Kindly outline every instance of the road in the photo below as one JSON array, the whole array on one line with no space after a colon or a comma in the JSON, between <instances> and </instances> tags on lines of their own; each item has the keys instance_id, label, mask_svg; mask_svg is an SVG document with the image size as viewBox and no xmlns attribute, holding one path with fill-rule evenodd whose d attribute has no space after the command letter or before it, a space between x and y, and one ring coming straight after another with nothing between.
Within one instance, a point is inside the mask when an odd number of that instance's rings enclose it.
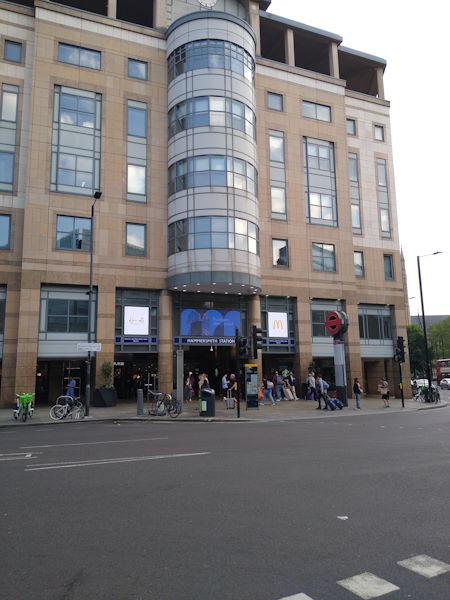
<instances>
[{"instance_id":1,"label":"road","mask_svg":"<svg viewBox=\"0 0 450 600\"><path fill-rule=\"evenodd\" d=\"M384 413L381 415L326 416L320 419L271 423L80 423L22 427L0 430L0 480L1 480L0 597L5 600L278 600L293 596L296 600L352 600L373 597L375 593L393 599L446 600L450 597L450 408L404 413ZM443 573L431 579L397 563L425 554L432 573ZM386 581L378 588L378 582L365 576L362 580L346 580L368 572ZM433 559L445 563L433 571Z\"/></svg>"}]
</instances>

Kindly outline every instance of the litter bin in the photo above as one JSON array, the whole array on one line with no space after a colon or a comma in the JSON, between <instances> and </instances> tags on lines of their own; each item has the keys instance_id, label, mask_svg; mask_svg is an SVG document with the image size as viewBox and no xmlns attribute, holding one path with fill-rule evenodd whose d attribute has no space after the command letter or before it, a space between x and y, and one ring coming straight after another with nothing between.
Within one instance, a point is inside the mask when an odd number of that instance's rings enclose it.
<instances>
[{"instance_id":1,"label":"litter bin","mask_svg":"<svg viewBox=\"0 0 450 600\"><path fill-rule=\"evenodd\" d=\"M215 417L215 391L210 389L201 389L200 408L200 416L205 417Z\"/></svg>"}]
</instances>

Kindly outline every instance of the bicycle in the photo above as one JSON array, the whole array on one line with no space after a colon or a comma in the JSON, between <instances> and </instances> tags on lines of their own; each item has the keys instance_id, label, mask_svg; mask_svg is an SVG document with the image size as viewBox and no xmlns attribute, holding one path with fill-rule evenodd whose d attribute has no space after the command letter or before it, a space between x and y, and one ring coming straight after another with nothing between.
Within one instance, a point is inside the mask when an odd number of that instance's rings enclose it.
<instances>
[{"instance_id":1,"label":"bicycle","mask_svg":"<svg viewBox=\"0 0 450 600\"><path fill-rule=\"evenodd\" d=\"M16 394L16 403L13 410L13 415L15 420L21 418L24 423L28 417L32 418L34 411L34 403L33 401L35 394L25 393L20 394Z\"/></svg>"},{"instance_id":2,"label":"bicycle","mask_svg":"<svg viewBox=\"0 0 450 600\"><path fill-rule=\"evenodd\" d=\"M152 403L148 410L148 414L152 416L164 416L168 414L171 418L176 418L181 412L181 407L178 401L170 394L163 392L155 392L151 390L147 390L150 398L150 395L153 399Z\"/></svg>"},{"instance_id":3,"label":"bicycle","mask_svg":"<svg viewBox=\"0 0 450 600\"><path fill-rule=\"evenodd\" d=\"M73 398L70 396L62 395L57 398L55 405L50 408L50 418L56 421L64 419L70 416L72 420L80 420L84 418L85 414L85 409L79 398Z\"/></svg>"}]
</instances>

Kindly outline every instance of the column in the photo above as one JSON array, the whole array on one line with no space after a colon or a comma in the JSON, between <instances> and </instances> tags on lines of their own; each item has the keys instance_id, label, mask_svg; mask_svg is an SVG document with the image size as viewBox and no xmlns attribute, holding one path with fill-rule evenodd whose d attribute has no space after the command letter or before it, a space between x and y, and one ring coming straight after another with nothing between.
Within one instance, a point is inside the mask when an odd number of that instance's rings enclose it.
<instances>
[{"instance_id":1,"label":"column","mask_svg":"<svg viewBox=\"0 0 450 600\"><path fill-rule=\"evenodd\" d=\"M376 76L377 74L377 86L378 98L383 100L385 99L384 86L384 78L383 80L384 71L383 67L377 67Z\"/></svg>"},{"instance_id":2,"label":"column","mask_svg":"<svg viewBox=\"0 0 450 600\"><path fill-rule=\"evenodd\" d=\"M108 0L108 17L116 19L117 17L117 0Z\"/></svg>"},{"instance_id":3,"label":"column","mask_svg":"<svg viewBox=\"0 0 450 600\"><path fill-rule=\"evenodd\" d=\"M347 388L348 399L353 397L353 386L354 378L357 377L363 388L364 392L367 392L364 388L362 364L360 346L359 324L358 317L358 304L348 302L346 305L345 311L349 319L349 327L346 336L346 354Z\"/></svg>"},{"instance_id":4,"label":"column","mask_svg":"<svg viewBox=\"0 0 450 600\"><path fill-rule=\"evenodd\" d=\"M154 0L154 13L153 18L154 28L161 29L167 29L167 4L166 0Z\"/></svg>"},{"instance_id":5,"label":"column","mask_svg":"<svg viewBox=\"0 0 450 600\"><path fill-rule=\"evenodd\" d=\"M253 30L255 34L256 38L256 56L261 56L261 42L260 29L259 6L259 2L254 0L249 0L249 12L248 17L249 23Z\"/></svg>"},{"instance_id":6,"label":"column","mask_svg":"<svg viewBox=\"0 0 450 600\"><path fill-rule=\"evenodd\" d=\"M39 327L40 301L41 278L43 274L39 271L22 271L21 285L19 307L18 330L15 387L14 393L31 392L35 391L38 342L37 342Z\"/></svg>"},{"instance_id":7,"label":"column","mask_svg":"<svg viewBox=\"0 0 450 600\"><path fill-rule=\"evenodd\" d=\"M171 393L173 385L173 321L172 298L167 290L162 290L159 299L159 306L158 319L159 323L158 330L158 347L159 351L158 358L159 386L160 391Z\"/></svg>"},{"instance_id":8,"label":"column","mask_svg":"<svg viewBox=\"0 0 450 600\"><path fill-rule=\"evenodd\" d=\"M99 386L103 384L103 377L101 373L101 367L104 362L110 362L114 365L115 326L115 279L109 275L101 275L98 280L97 295L97 314L96 341L102 344L102 351L96 354L95 380L91 382L91 391L95 390L96 385Z\"/></svg>"},{"instance_id":9,"label":"column","mask_svg":"<svg viewBox=\"0 0 450 600\"><path fill-rule=\"evenodd\" d=\"M329 46L329 56L330 74L332 77L339 78L340 76L339 69L338 50L338 46L336 42L331 42Z\"/></svg>"},{"instance_id":10,"label":"column","mask_svg":"<svg viewBox=\"0 0 450 600\"><path fill-rule=\"evenodd\" d=\"M16 369L18 329L20 296L20 273L14 273L8 275L7 282L4 333L3 353L2 362L2 376L0 408L10 408L15 397L15 387Z\"/></svg>"},{"instance_id":11,"label":"column","mask_svg":"<svg viewBox=\"0 0 450 600\"><path fill-rule=\"evenodd\" d=\"M259 328L261 327L261 310L260 295L254 295L249 302L249 329L250 327L249 335L251 335L251 329L253 325ZM250 362L257 364L258 372L258 380L262 381L263 374L262 355L262 350L259 350L257 354L258 354L257 359L252 358Z\"/></svg>"},{"instance_id":12,"label":"column","mask_svg":"<svg viewBox=\"0 0 450 600\"><path fill-rule=\"evenodd\" d=\"M294 31L288 28L285 32L285 60L287 64L291 66L295 66L295 52Z\"/></svg>"},{"instance_id":13,"label":"column","mask_svg":"<svg viewBox=\"0 0 450 600\"><path fill-rule=\"evenodd\" d=\"M298 361L298 366L297 371L295 374L298 384L298 393L301 393L301 387L308 373L308 368L312 361L312 348L311 325L311 318L310 299L298 297L297 300L297 325Z\"/></svg>"}]
</instances>

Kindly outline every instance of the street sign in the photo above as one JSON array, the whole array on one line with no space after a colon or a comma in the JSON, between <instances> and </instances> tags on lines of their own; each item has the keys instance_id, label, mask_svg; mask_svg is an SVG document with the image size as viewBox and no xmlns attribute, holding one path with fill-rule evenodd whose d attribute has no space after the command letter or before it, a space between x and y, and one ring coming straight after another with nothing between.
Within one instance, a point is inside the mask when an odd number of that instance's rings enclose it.
<instances>
[{"instance_id":1,"label":"street sign","mask_svg":"<svg viewBox=\"0 0 450 600\"><path fill-rule=\"evenodd\" d=\"M77 350L79 351L96 352L100 352L102 349L102 344L100 343L95 343L83 342L77 344Z\"/></svg>"},{"instance_id":2,"label":"street sign","mask_svg":"<svg viewBox=\"0 0 450 600\"><path fill-rule=\"evenodd\" d=\"M348 325L348 320L346 314L342 311L330 311L327 315L325 321L325 327L330 335L336 336L336 335L345 333L347 329Z\"/></svg>"}]
</instances>

